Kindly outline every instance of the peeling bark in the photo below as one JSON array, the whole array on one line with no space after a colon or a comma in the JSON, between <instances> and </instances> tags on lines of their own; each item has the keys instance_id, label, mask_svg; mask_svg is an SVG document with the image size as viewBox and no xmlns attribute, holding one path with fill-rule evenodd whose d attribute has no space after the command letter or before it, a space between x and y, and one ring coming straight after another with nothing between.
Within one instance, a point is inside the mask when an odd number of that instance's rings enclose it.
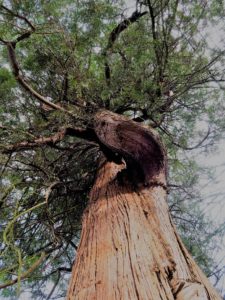
<instances>
[{"instance_id":1,"label":"peeling bark","mask_svg":"<svg viewBox=\"0 0 225 300\"><path fill-rule=\"evenodd\" d=\"M86 300L125 299L154 300L213 300L221 299L208 280L193 260L181 241L171 220L166 199L166 158L165 151L156 134L152 131L123 117L108 112L102 111L95 116L95 132L102 143L121 158L120 163L110 160L106 157L101 163L96 180L90 195L90 203L84 214L81 240L73 270L68 292L67 299Z\"/></svg>"}]
</instances>

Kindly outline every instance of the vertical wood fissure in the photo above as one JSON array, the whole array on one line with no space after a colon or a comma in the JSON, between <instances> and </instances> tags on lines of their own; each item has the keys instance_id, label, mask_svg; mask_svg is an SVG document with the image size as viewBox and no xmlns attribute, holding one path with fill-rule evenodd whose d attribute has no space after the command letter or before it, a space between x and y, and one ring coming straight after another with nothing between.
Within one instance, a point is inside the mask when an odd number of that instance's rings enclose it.
<instances>
[{"instance_id":1,"label":"vertical wood fissure","mask_svg":"<svg viewBox=\"0 0 225 300\"><path fill-rule=\"evenodd\" d=\"M126 227L124 223L124 229L127 240L128 252L129 259L131 272L132 273L133 283L134 281L135 292L138 300L140 299L139 296L139 295L136 282L135 275L132 263L131 255L130 242L131 235L129 231L129 235L128 237L128 232ZM129 220L129 215L127 211L127 209L125 203L123 203L123 207L124 207L127 219L127 226L130 232L129 223L130 223Z\"/></svg>"}]
</instances>

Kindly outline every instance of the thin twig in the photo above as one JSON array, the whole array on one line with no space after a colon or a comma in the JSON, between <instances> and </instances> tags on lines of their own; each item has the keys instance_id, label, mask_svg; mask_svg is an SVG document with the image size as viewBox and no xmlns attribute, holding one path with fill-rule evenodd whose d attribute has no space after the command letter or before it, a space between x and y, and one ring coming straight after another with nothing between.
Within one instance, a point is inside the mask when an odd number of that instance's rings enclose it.
<instances>
[{"instance_id":1,"label":"thin twig","mask_svg":"<svg viewBox=\"0 0 225 300\"><path fill-rule=\"evenodd\" d=\"M43 261L45 259L46 255L44 252L41 255L41 256L27 271L21 274L20 279L21 280L22 280L28 277L32 272L36 270ZM18 282L18 278L13 279L15 280L8 281L5 283L0 285L0 289L7 288L5 287L11 286Z\"/></svg>"},{"instance_id":2,"label":"thin twig","mask_svg":"<svg viewBox=\"0 0 225 300\"><path fill-rule=\"evenodd\" d=\"M19 14L14 12L10 9L7 7L3 5L0 5L0 8L4 9L6 11L11 15L22 20L24 20L24 21L31 29L32 30L33 30L34 32L35 28L31 22L25 17Z\"/></svg>"}]
</instances>

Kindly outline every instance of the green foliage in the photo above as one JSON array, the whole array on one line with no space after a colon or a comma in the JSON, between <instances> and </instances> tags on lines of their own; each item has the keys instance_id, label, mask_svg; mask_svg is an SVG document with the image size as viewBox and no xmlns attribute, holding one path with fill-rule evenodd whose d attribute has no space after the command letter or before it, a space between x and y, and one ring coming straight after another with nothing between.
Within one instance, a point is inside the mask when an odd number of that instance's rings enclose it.
<instances>
[{"instance_id":1,"label":"green foliage","mask_svg":"<svg viewBox=\"0 0 225 300\"><path fill-rule=\"evenodd\" d=\"M139 10L148 12L126 28L110 41L113 32L127 17L124 2L111 0L81 1L60 0L52 1L2 1L9 11L0 7L0 113L1 185L0 200L0 285L22 275L45 253L46 257L32 273L20 282L21 289L30 288L34 299L46 299L46 285L50 282L64 284L66 280L63 275L72 265L80 234L82 214L88 203L88 194L92 185L101 149L95 143L69 135L59 141L13 151L6 151L10 145L17 145L24 141L32 142L43 137L50 137L66 127L88 129L92 128L92 116L98 110L104 108L135 118L140 117L148 125L155 126L161 135L168 150L169 170L169 181L171 185L170 205L171 211L186 244L196 259L208 274L214 265L210 258L212 242L208 237L214 234L213 226L207 225L199 207L201 201L197 186L203 170L199 169L196 163L186 158L184 151L200 146L207 150L220 138L224 123L224 106L223 95L215 83L222 78L220 73L224 53L216 51L209 54L207 41L201 37L203 26L210 22L217 22L225 3L216 1L154 1L155 20L151 18L147 5L134 2ZM11 71L6 46L8 41L16 41L21 35L31 31L30 36L16 43L15 52L21 74L28 84L52 103L58 104L75 117L58 110L44 108L35 95L22 87ZM16 287L10 285L1 292L4 297L16 297ZM111 78L106 78L106 66ZM53 293L61 296L60 289ZM29 22L35 27L34 32Z\"/></svg>"}]
</instances>

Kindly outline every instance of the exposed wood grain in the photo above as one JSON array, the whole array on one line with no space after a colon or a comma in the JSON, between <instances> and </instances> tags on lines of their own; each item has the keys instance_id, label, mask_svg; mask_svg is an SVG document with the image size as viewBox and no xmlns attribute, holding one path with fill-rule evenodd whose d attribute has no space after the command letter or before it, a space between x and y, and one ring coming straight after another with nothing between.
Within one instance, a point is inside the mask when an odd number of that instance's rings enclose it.
<instances>
[{"instance_id":1,"label":"exposed wood grain","mask_svg":"<svg viewBox=\"0 0 225 300\"><path fill-rule=\"evenodd\" d=\"M95 184L90 195L90 204L84 215L83 222L82 236L68 292L67 299L72 300L120 300L212 300L221 299L189 254L181 241L171 220L166 199L166 192L161 183L166 181L165 154L162 146L154 132L133 123L122 117L106 112L101 113L96 116L95 130L100 140L112 150L117 151L124 157L120 164L106 160L101 164ZM137 186L132 183L136 179L131 177L131 168L135 166L132 161L137 162L144 175L144 181ZM160 184L146 185L146 178L150 181L154 178ZM140 154L143 149L143 156Z\"/></svg>"}]
</instances>

